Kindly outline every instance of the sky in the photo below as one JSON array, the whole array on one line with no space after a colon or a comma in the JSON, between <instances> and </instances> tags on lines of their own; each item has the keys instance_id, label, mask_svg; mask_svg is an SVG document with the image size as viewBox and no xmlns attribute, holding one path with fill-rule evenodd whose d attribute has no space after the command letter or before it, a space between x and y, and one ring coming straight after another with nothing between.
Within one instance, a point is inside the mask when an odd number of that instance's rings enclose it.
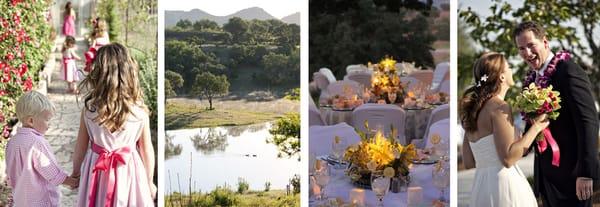
<instances>
[{"instance_id":1,"label":"sky","mask_svg":"<svg viewBox=\"0 0 600 207\"><path fill-rule=\"evenodd\" d=\"M188 11L194 9L200 9L213 15L220 16L225 16L236 12L240 10L252 7L260 7L276 18L281 18L300 11L303 3L307 3L303 0L168 0L163 2L161 6L166 10L181 10Z\"/></svg>"}]
</instances>

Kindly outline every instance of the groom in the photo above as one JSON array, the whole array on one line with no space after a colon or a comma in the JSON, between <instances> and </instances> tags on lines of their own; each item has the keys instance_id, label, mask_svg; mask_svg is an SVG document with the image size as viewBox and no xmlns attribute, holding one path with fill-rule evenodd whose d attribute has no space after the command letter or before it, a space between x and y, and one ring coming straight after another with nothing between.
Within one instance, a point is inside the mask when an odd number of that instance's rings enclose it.
<instances>
[{"instance_id":1,"label":"groom","mask_svg":"<svg viewBox=\"0 0 600 207\"><path fill-rule=\"evenodd\" d=\"M541 194L544 206L558 207L593 206L591 197L593 193L594 181L598 181L599 166L598 161L598 143L599 123L592 93L589 79L580 66L570 59L567 53L553 53L549 47L549 43L546 38L544 29L539 25L533 22L523 22L513 31L513 36L520 55L530 68L526 81L536 81L536 83L544 85L544 82L553 86L553 90L559 91L562 100L559 118L550 121L549 129L560 151L559 162L557 162L551 146L541 152L538 148L538 142L534 142L532 146L535 153L535 192Z\"/></svg>"}]
</instances>

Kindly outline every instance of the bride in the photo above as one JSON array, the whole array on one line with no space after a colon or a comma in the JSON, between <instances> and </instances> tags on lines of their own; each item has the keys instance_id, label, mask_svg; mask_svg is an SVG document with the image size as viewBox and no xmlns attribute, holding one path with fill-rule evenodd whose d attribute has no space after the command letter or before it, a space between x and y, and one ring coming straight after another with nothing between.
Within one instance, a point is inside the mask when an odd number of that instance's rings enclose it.
<instances>
[{"instance_id":1,"label":"bride","mask_svg":"<svg viewBox=\"0 0 600 207\"><path fill-rule=\"evenodd\" d=\"M513 85L512 72L509 68L506 60L502 54L496 53L486 53L479 58L473 68L473 76L476 81L476 85L466 90L460 104L460 119L465 132L463 143L463 161L466 168L476 167L476 172L471 193L471 207L502 206L537 206L536 199L528 182L519 167L514 164L525 154L537 135L549 125L546 115L542 115L536 118L527 132L521 136L515 133L512 117L512 111L508 103L504 100L508 89Z\"/></svg>"}]
</instances>

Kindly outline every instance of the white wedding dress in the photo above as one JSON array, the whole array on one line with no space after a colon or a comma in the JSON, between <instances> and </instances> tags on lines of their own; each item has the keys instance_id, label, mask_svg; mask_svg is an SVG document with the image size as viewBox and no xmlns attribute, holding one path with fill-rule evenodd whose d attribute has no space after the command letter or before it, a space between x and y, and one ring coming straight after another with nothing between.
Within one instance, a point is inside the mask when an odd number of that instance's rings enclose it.
<instances>
[{"instance_id":1,"label":"white wedding dress","mask_svg":"<svg viewBox=\"0 0 600 207\"><path fill-rule=\"evenodd\" d=\"M471 193L471 207L538 207L537 202L532 190L525 176L521 170L516 164L507 169L500 161L496 150L493 133L480 139L476 142L470 142L470 146L476 163L476 172Z\"/></svg>"}]
</instances>

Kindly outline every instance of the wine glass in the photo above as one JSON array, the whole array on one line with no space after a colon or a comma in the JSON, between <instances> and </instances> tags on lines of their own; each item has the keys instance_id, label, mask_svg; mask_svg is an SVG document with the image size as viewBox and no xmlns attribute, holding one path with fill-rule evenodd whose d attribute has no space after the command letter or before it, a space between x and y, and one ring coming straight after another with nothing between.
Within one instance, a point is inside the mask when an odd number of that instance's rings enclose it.
<instances>
[{"instance_id":1,"label":"wine glass","mask_svg":"<svg viewBox=\"0 0 600 207\"><path fill-rule=\"evenodd\" d=\"M316 185L319 186L320 191L320 195L318 195L318 200L326 200L327 198L325 194L325 188L329 182L330 178L329 174L328 174L327 170L319 170L315 172L314 176ZM327 168L323 168L321 169L325 169Z\"/></svg>"},{"instance_id":2,"label":"wine glass","mask_svg":"<svg viewBox=\"0 0 600 207\"><path fill-rule=\"evenodd\" d=\"M432 178L434 186L438 188L440 191L440 195L439 200L442 202L446 202L448 201L444 198L445 192L445 188L448 187L450 178L449 171L449 169L445 167L441 167L437 168L434 168L432 172ZM444 161L439 161L442 162Z\"/></svg>"},{"instance_id":3,"label":"wine glass","mask_svg":"<svg viewBox=\"0 0 600 207\"><path fill-rule=\"evenodd\" d=\"M332 142L332 158L334 159L335 163L334 167L337 169L341 169L343 167L342 163L342 159L344 152L345 148L344 150L345 143L344 145L344 140L337 138Z\"/></svg>"},{"instance_id":4,"label":"wine glass","mask_svg":"<svg viewBox=\"0 0 600 207\"><path fill-rule=\"evenodd\" d=\"M377 206L383 206L383 199L390 187L390 178L386 177L383 175L383 171L376 171L371 173L371 187L378 199L378 203Z\"/></svg>"}]
</instances>

